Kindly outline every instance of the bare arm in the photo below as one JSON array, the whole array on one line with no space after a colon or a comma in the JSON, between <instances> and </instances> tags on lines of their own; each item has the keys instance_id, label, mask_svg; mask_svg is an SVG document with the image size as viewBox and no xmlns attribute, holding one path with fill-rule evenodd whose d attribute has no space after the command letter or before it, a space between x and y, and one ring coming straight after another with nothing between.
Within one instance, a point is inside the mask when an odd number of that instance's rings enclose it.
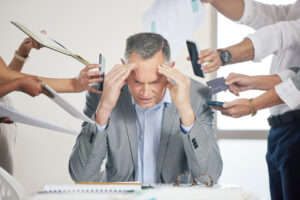
<instances>
[{"instance_id":1,"label":"bare arm","mask_svg":"<svg viewBox=\"0 0 300 200\"><path fill-rule=\"evenodd\" d=\"M42 47L36 42L30 38L26 38L21 44L18 49L15 53L20 56L24 58L27 58L29 55L32 48L34 48L38 50ZM11 62L8 66L12 70L20 72L21 71L23 67L25 62L18 59L14 56Z\"/></svg>"},{"instance_id":2,"label":"bare arm","mask_svg":"<svg viewBox=\"0 0 300 200\"><path fill-rule=\"evenodd\" d=\"M96 71L88 71L91 69L101 67L98 65L92 65L94 64L86 66L83 70L81 70L79 75L77 76L79 77L71 78L64 78L60 79L56 78L50 78L40 77L42 80L44 82L54 89L55 91L63 93L72 92L81 92L85 90L88 90L92 92L99 93L99 91L95 90L96 89L90 87L89 84L100 82L104 79L102 79L98 78L101 73L102 75L102 72ZM35 77L32 75L26 74L16 71L12 70L6 66L6 65L2 59L1 57L0 59L0 84L7 83L5 82L11 81L17 78L28 77Z\"/></svg>"},{"instance_id":3,"label":"bare arm","mask_svg":"<svg viewBox=\"0 0 300 200\"><path fill-rule=\"evenodd\" d=\"M2 97L11 92L19 89L20 85L20 79L15 79L15 80L8 82L0 86L0 97Z\"/></svg>"},{"instance_id":4,"label":"bare arm","mask_svg":"<svg viewBox=\"0 0 300 200\"><path fill-rule=\"evenodd\" d=\"M25 93L33 97L43 93L51 98L52 96L48 91L41 87L41 80L37 77L24 77L22 78L18 78L8 82L0 86L0 97L4 96L9 93L15 91L20 91Z\"/></svg>"},{"instance_id":5,"label":"bare arm","mask_svg":"<svg viewBox=\"0 0 300 200\"><path fill-rule=\"evenodd\" d=\"M253 107L255 111L260 110L267 108L268 108L284 103L280 97L277 94L275 90L275 88L271 89L259 96L253 99Z\"/></svg>"},{"instance_id":6,"label":"bare arm","mask_svg":"<svg viewBox=\"0 0 300 200\"><path fill-rule=\"evenodd\" d=\"M228 50L231 52L232 58L231 62L229 63L231 64L253 60L254 56L254 48L252 42L249 38L245 38L242 42L239 43L229 47L221 49L222 50ZM220 54L219 57L220 59Z\"/></svg>"},{"instance_id":7,"label":"bare arm","mask_svg":"<svg viewBox=\"0 0 300 200\"><path fill-rule=\"evenodd\" d=\"M211 3L211 5L215 8L221 13L228 18L235 21L239 20L242 16L244 11L244 0L226 0L226 2L223 0L201 0L204 2Z\"/></svg>"},{"instance_id":8,"label":"bare arm","mask_svg":"<svg viewBox=\"0 0 300 200\"><path fill-rule=\"evenodd\" d=\"M213 109L218 110L224 115L229 116L234 118L238 118L252 114L251 113L249 99L243 98L241 99L237 99L231 102L228 102L224 103L223 108L215 107L217 106L212 106ZM253 99L253 110L256 111L271 107L284 103L277 94L274 88L270 90L269 90L261 95Z\"/></svg>"},{"instance_id":9,"label":"bare arm","mask_svg":"<svg viewBox=\"0 0 300 200\"><path fill-rule=\"evenodd\" d=\"M237 44L225 48L219 49L222 51L229 50L231 53L232 58L231 62L226 64L231 64L253 60L254 56L254 47L252 42L249 38L245 38L244 40ZM205 50L200 51L198 63L203 65L203 66L201 68L205 73L209 73L218 70L221 66L221 62L222 64L220 52L212 49L207 49ZM202 64L207 63L205 62L209 63L204 65ZM189 61L189 56L188 59Z\"/></svg>"},{"instance_id":10,"label":"bare arm","mask_svg":"<svg viewBox=\"0 0 300 200\"><path fill-rule=\"evenodd\" d=\"M238 96L240 92L243 92L249 90L265 90L265 91L269 90L273 88L278 84L282 82L281 78L276 74L272 75L252 76L243 75L243 74L230 73L230 74L226 79L226 80L225 84L230 86L229 87L231 92Z\"/></svg>"}]
</instances>

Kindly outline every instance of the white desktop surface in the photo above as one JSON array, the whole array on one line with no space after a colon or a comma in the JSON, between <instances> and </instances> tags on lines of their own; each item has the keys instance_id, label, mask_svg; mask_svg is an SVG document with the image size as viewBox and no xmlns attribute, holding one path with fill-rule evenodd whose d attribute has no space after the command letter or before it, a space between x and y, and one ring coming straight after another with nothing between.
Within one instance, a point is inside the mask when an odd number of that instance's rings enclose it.
<instances>
[{"instance_id":1,"label":"white desktop surface","mask_svg":"<svg viewBox=\"0 0 300 200\"><path fill-rule=\"evenodd\" d=\"M226 185L220 186L218 185L211 188L201 187L197 186L191 187L182 187L162 186L161 185L153 189L142 190L134 192L110 193L46 193L38 193L23 200L97 200L130 200L167 200L165 199L180 200L184 199L195 200L201 199L210 200L261 200L263 199L253 194L249 193L245 191L241 188L237 186Z\"/></svg>"}]
</instances>

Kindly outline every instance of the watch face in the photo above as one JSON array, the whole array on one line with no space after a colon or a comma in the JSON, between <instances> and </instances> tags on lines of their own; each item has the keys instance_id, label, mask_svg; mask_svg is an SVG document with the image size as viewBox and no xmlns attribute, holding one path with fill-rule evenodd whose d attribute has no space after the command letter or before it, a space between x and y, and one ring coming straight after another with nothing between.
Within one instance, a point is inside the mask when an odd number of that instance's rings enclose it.
<instances>
[{"instance_id":1,"label":"watch face","mask_svg":"<svg viewBox=\"0 0 300 200\"><path fill-rule=\"evenodd\" d=\"M230 51L226 50L224 51L222 51L221 54L221 58L224 64L229 63L231 62L232 58Z\"/></svg>"}]
</instances>

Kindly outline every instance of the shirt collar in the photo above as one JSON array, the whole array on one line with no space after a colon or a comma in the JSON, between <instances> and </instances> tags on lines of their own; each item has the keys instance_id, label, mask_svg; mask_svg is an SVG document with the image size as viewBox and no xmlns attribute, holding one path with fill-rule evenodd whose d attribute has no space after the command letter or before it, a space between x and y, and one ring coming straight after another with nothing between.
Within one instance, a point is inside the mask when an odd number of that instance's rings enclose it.
<instances>
[{"instance_id":1,"label":"shirt collar","mask_svg":"<svg viewBox=\"0 0 300 200\"><path fill-rule=\"evenodd\" d=\"M163 106L167 107L171 105L172 103L170 93L168 88L167 87L163 98L160 102L153 106L153 108L158 106L159 107ZM133 97L131 95L132 103L135 107L137 106L139 107L138 103L137 105Z\"/></svg>"}]
</instances>

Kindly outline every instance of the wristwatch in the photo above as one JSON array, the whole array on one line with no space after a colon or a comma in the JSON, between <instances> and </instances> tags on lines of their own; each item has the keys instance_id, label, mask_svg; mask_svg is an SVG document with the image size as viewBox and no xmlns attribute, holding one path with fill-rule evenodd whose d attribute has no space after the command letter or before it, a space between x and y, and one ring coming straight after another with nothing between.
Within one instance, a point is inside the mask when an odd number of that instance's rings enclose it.
<instances>
[{"instance_id":1,"label":"wristwatch","mask_svg":"<svg viewBox=\"0 0 300 200\"><path fill-rule=\"evenodd\" d=\"M231 52L228 50L218 50L220 53L220 58L222 62L222 66L223 66L231 62L232 58Z\"/></svg>"}]
</instances>

